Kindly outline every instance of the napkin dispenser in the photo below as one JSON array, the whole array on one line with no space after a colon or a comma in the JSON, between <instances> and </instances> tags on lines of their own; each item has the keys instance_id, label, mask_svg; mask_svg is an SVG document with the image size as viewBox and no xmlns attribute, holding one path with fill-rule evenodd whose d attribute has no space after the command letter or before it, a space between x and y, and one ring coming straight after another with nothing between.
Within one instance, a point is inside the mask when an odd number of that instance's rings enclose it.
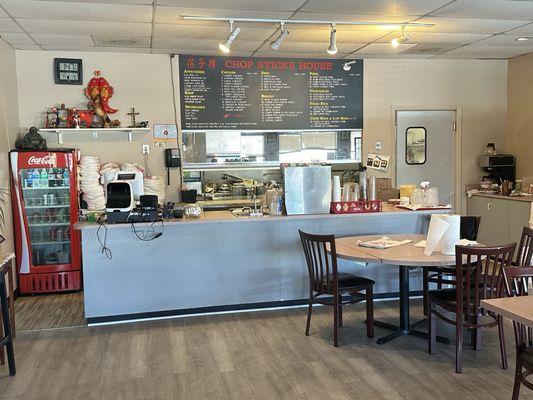
<instances>
[{"instance_id":1,"label":"napkin dispenser","mask_svg":"<svg viewBox=\"0 0 533 400\"><path fill-rule=\"evenodd\" d=\"M460 242L460 230L461 220L459 215L443 214L433 214L430 221L424 253L425 255L430 256L433 252L438 251L446 255L455 255L455 246Z\"/></svg>"}]
</instances>

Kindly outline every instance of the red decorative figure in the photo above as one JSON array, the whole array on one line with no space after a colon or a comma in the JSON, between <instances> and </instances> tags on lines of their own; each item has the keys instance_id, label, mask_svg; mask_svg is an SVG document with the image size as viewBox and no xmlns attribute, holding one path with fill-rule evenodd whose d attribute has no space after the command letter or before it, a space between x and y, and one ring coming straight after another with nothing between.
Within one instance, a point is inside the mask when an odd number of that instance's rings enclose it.
<instances>
[{"instance_id":1,"label":"red decorative figure","mask_svg":"<svg viewBox=\"0 0 533 400\"><path fill-rule=\"evenodd\" d=\"M94 73L95 77L90 80L85 91L85 95L90 99L89 108L94 109L95 114L99 116L102 119L104 128L109 128L111 121L107 114L110 113L115 113L119 110L110 107L108 103L109 99L114 95L114 89L110 85L105 78L101 77L101 72L97 69Z\"/></svg>"}]
</instances>

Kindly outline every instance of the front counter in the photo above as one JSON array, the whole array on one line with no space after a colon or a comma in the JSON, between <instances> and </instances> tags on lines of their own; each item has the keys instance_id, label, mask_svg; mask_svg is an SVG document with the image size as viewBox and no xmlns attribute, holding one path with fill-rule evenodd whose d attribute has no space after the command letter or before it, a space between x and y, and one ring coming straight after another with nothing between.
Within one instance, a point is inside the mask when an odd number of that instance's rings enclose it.
<instances>
[{"instance_id":1,"label":"front counter","mask_svg":"<svg viewBox=\"0 0 533 400\"><path fill-rule=\"evenodd\" d=\"M196 220L178 220L164 223L163 236L151 241L142 241L133 233L131 224L107 225L99 229L97 224L79 223L75 226L82 234L85 315L89 323L261 307L302 304L308 295L308 275L297 229L320 234L332 233L338 236L389 233L425 233L431 212L398 211L387 207L384 212L371 214L281 216L277 217L237 218L228 211L213 211ZM375 293L379 296L394 296L398 290L397 281L398 269L390 266L356 264L339 259L339 269L366 276L376 281ZM411 278L412 289L418 291L421 287L421 273L413 271ZM113 257L109 260L102 251L103 241ZM149 224L136 224L136 229L148 228ZM155 231L161 230L161 223L155 223Z\"/></svg>"}]
</instances>

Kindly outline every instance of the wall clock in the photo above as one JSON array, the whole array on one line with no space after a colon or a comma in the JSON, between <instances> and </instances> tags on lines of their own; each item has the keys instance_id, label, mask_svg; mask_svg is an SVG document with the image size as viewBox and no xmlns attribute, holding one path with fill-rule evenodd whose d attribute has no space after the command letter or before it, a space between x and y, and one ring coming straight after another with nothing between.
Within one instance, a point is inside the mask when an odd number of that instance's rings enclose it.
<instances>
[{"instance_id":1,"label":"wall clock","mask_svg":"<svg viewBox=\"0 0 533 400\"><path fill-rule=\"evenodd\" d=\"M54 80L56 84L79 85L83 85L83 79L82 60L80 59L54 58Z\"/></svg>"}]
</instances>

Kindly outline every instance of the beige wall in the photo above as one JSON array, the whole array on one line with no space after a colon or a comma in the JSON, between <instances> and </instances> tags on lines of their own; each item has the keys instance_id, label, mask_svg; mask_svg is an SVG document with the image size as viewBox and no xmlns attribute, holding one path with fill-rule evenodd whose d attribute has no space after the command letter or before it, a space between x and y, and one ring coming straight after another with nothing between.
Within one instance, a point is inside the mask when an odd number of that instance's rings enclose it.
<instances>
[{"instance_id":1,"label":"beige wall","mask_svg":"<svg viewBox=\"0 0 533 400\"><path fill-rule=\"evenodd\" d=\"M507 61L439 60L366 60L364 86L364 145L363 154L373 150L376 141L382 141L384 154L392 152L392 131L391 106L418 107L462 107L462 188L466 182L476 182L482 174L476 163L476 157L487 142L492 141L503 147L506 119ZM158 55L96 53L17 51L17 64L19 81L20 126L25 130L32 125L40 126L43 122L44 110L60 103L82 106L86 103L81 86L54 85L52 75L52 62L54 57L64 57L83 58L86 83L95 69L99 69L114 87L116 93L109 103L121 111L116 115L126 126L130 119L125 114L133 105L141 114L141 119L146 119L153 123L172 123L174 119L171 91L171 82L168 56ZM102 136L96 141L87 136L72 136L69 141L65 135L65 146L79 147L84 153L98 155L105 161L141 161L141 143L150 143L150 135L146 135L131 143L124 140L118 141L116 136L107 140ZM152 147L150 166L153 174L163 174L162 149ZM49 136L49 145L56 143L54 138Z\"/></svg>"},{"instance_id":2,"label":"beige wall","mask_svg":"<svg viewBox=\"0 0 533 400\"><path fill-rule=\"evenodd\" d=\"M15 55L15 51L10 46L0 39L0 188L9 189L9 176L8 153L12 145L10 138L18 132L18 103L17 98L18 94ZM1 229L7 240L0 247L0 255L13 250L13 238L12 227L11 206L9 203L6 210L6 225Z\"/></svg>"},{"instance_id":3,"label":"beige wall","mask_svg":"<svg viewBox=\"0 0 533 400\"><path fill-rule=\"evenodd\" d=\"M533 64L533 54L524 56L515 58L509 60L508 70L508 112L506 142L506 150L517 157L517 177L533 176Z\"/></svg>"},{"instance_id":4,"label":"beige wall","mask_svg":"<svg viewBox=\"0 0 533 400\"><path fill-rule=\"evenodd\" d=\"M131 119L127 114L132 106L140 113L136 121L148 120L151 128L154 123L167 124L174 124L174 114L170 68L170 59L168 55L133 54L128 53L60 52L28 51L17 51L17 65L19 77L19 95L20 123L22 134L32 126L42 127L44 123L45 111L64 102L67 107L87 108L87 100L82 91L93 75L93 70L101 70L102 74L116 90L110 101L111 107L119 109L118 113L109 115L113 119L119 119L123 126L129 126ZM152 134L137 134L131 143L127 141L127 133L101 133L96 140L89 133L64 134L63 145L59 145L54 134L45 134L49 147L78 147L84 154L99 156L103 162L111 161L122 162L137 162L142 164L143 158L141 150L143 143L152 144ZM84 85L55 85L53 78L53 61L55 57L78 58L83 59ZM149 166L152 174L166 176L163 160L163 148L150 145ZM178 189L176 184L179 173L174 171L172 177L172 185L167 188L167 198L176 199Z\"/></svg>"}]
</instances>

